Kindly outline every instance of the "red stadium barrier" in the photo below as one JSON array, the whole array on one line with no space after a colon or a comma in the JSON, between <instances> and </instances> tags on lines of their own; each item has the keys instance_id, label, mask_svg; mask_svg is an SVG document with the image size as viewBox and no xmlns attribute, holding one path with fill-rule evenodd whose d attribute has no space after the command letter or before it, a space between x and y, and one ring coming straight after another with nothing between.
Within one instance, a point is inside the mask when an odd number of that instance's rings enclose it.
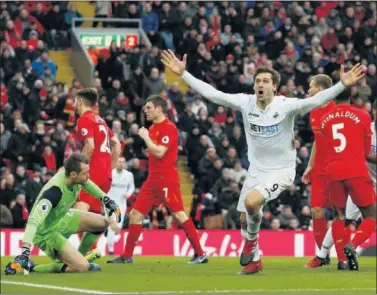
<instances>
[{"instance_id":1,"label":"red stadium barrier","mask_svg":"<svg viewBox=\"0 0 377 295\"><path fill-rule=\"evenodd\" d=\"M279 256L292 257L315 256L315 243L312 231L267 231L260 232L260 246L263 256ZM194 253L183 231L170 230L144 230L135 250L135 255L154 256L188 256ZM206 253L211 256L221 256L234 257L239 256L243 243L239 231L214 230L210 231L199 231L200 239ZM23 230L1 230L1 256L14 256L20 254L21 241L23 234ZM115 245L115 255L119 255L122 251L127 237L127 231L123 231L120 235L118 241ZM373 252L375 253L376 239L376 233L364 244L359 249L359 253L363 252L364 250L374 248ZM106 245L106 239L103 235L98 244L98 248L105 254L107 254ZM69 239L75 247L79 246L79 239L76 234ZM32 255L44 255L44 253L37 248L33 248ZM332 249L331 256L335 256L335 249Z\"/></svg>"}]
</instances>

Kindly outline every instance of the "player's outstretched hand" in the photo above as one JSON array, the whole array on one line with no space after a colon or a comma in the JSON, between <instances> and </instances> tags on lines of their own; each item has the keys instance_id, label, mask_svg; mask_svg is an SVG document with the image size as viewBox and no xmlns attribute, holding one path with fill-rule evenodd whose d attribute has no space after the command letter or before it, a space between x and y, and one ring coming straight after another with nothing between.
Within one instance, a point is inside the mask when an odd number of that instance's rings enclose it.
<instances>
[{"instance_id":1,"label":"player's outstretched hand","mask_svg":"<svg viewBox=\"0 0 377 295\"><path fill-rule=\"evenodd\" d=\"M311 173L313 168L312 167L308 165L301 179L302 183L307 184L311 183L310 182L310 175Z\"/></svg>"},{"instance_id":2,"label":"player's outstretched hand","mask_svg":"<svg viewBox=\"0 0 377 295\"><path fill-rule=\"evenodd\" d=\"M144 128L146 127L141 127L138 132L139 136L144 140L149 137L149 133L148 129Z\"/></svg>"},{"instance_id":3,"label":"player's outstretched hand","mask_svg":"<svg viewBox=\"0 0 377 295\"><path fill-rule=\"evenodd\" d=\"M183 55L183 60L181 61L175 56L174 52L169 49L170 50L165 50L161 53L162 59L161 58L162 63L172 71L177 74L181 76L182 76L185 70L186 66L187 58L187 54Z\"/></svg>"},{"instance_id":4,"label":"player's outstretched hand","mask_svg":"<svg viewBox=\"0 0 377 295\"><path fill-rule=\"evenodd\" d=\"M116 218L118 224L121 220L121 213L120 209L116 203L115 202L115 201L106 196L102 199L102 201L107 211L109 217L110 216L114 213Z\"/></svg>"},{"instance_id":5,"label":"player's outstretched hand","mask_svg":"<svg viewBox=\"0 0 377 295\"><path fill-rule=\"evenodd\" d=\"M341 65L340 74L339 72L340 78L344 86L348 87L352 86L365 77L365 66L359 63L358 63L349 71L348 72L344 72L344 65Z\"/></svg>"}]
</instances>

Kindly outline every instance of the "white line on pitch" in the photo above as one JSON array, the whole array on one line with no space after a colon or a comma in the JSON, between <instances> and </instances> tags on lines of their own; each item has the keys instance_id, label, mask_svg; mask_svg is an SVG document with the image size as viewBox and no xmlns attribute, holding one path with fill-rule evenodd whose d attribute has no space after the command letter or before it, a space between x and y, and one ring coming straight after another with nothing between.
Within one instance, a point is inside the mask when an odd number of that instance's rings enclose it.
<instances>
[{"instance_id":1,"label":"white line on pitch","mask_svg":"<svg viewBox=\"0 0 377 295\"><path fill-rule=\"evenodd\" d=\"M145 292L115 292L86 289L58 286L42 284L38 284L22 282L18 282L5 280L6 281L1 281L2 284L19 285L30 287L73 292L91 294L122 294L126 295L137 294L183 294L206 293L242 293L265 292L316 292L339 291L375 291L377 287L353 288L319 288L283 289L257 289L221 290L216 289L212 290L196 290L186 291L182 290L172 291Z\"/></svg>"}]
</instances>

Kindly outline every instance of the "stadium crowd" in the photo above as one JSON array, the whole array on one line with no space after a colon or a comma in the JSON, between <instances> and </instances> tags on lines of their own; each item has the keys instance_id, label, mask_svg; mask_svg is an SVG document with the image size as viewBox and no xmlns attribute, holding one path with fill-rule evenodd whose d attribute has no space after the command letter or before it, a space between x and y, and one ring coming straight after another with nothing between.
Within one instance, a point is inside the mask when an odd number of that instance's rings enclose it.
<instances>
[{"instance_id":1,"label":"stadium crowd","mask_svg":"<svg viewBox=\"0 0 377 295\"><path fill-rule=\"evenodd\" d=\"M377 98L377 49L376 2L294 2L290 1L260 2L177 2L146 2L116 1L112 3L93 1L97 17L141 19L142 25L152 44L151 49L143 44L130 49L113 42L108 50L99 52L89 48L89 53L96 64L94 86L99 92L98 114L103 117L122 143L123 154L128 162L128 169L133 173L137 190L147 177L145 166L147 158L144 143L137 134L139 126L146 125L142 111L143 101L151 94L160 94L168 100L170 118L180 129L180 154L185 155L195 184L190 215L198 228L204 228L208 217L221 215L224 228L237 228L239 224L236 208L240 192L248 167L245 138L239 113L205 101L191 89L183 93L176 82L169 87L164 83L164 70L159 54L161 49L169 48L179 55L188 54L188 70L197 77L228 93L252 93L254 73L259 66L273 67L281 73L281 83L278 94L293 97L306 98L310 76L321 73L328 74L337 82L339 63L344 62L347 68L360 61L367 67L367 76L359 85L352 87L352 103L371 113L371 102ZM49 51L68 47L72 17L80 16L74 4L47 2L2 2L0 7L1 75L1 122L0 127L1 185L0 190L1 226L23 228L29 212L43 184L47 182L70 154L81 147L76 138L73 99L77 90L82 88L81 82L75 78L70 86L56 82L57 65L49 57ZM264 208L262 228L275 230L284 229L306 229L312 226L309 205L310 185L303 185L300 179L309 160L313 137L307 116L297 118L294 144L297 150L297 175L294 184L277 199ZM147 227L170 228L169 213L162 206L151 212ZM329 209L327 218L331 220L332 214Z\"/></svg>"}]
</instances>

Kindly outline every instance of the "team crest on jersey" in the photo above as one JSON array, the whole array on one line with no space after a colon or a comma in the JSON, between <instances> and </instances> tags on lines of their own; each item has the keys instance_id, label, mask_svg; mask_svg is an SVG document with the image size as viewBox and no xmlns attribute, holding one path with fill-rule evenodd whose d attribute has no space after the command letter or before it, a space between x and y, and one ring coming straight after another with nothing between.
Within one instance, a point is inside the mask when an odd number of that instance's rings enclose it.
<instances>
[{"instance_id":1,"label":"team crest on jersey","mask_svg":"<svg viewBox=\"0 0 377 295\"><path fill-rule=\"evenodd\" d=\"M169 137L168 136L164 136L162 139L162 141L165 145L166 144L169 142Z\"/></svg>"},{"instance_id":2,"label":"team crest on jersey","mask_svg":"<svg viewBox=\"0 0 377 295\"><path fill-rule=\"evenodd\" d=\"M48 205L46 204L41 204L40 209L40 211L45 212L49 211L48 210Z\"/></svg>"},{"instance_id":3,"label":"team crest on jersey","mask_svg":"<svg viewBox=\"0 0 377 295\"><path fill-rule=\"evenodd\" d=\"M81 131L82 136L86 136L88 134L88 130L86 128L82 128Z\"/></svg>"}]
</instances>

